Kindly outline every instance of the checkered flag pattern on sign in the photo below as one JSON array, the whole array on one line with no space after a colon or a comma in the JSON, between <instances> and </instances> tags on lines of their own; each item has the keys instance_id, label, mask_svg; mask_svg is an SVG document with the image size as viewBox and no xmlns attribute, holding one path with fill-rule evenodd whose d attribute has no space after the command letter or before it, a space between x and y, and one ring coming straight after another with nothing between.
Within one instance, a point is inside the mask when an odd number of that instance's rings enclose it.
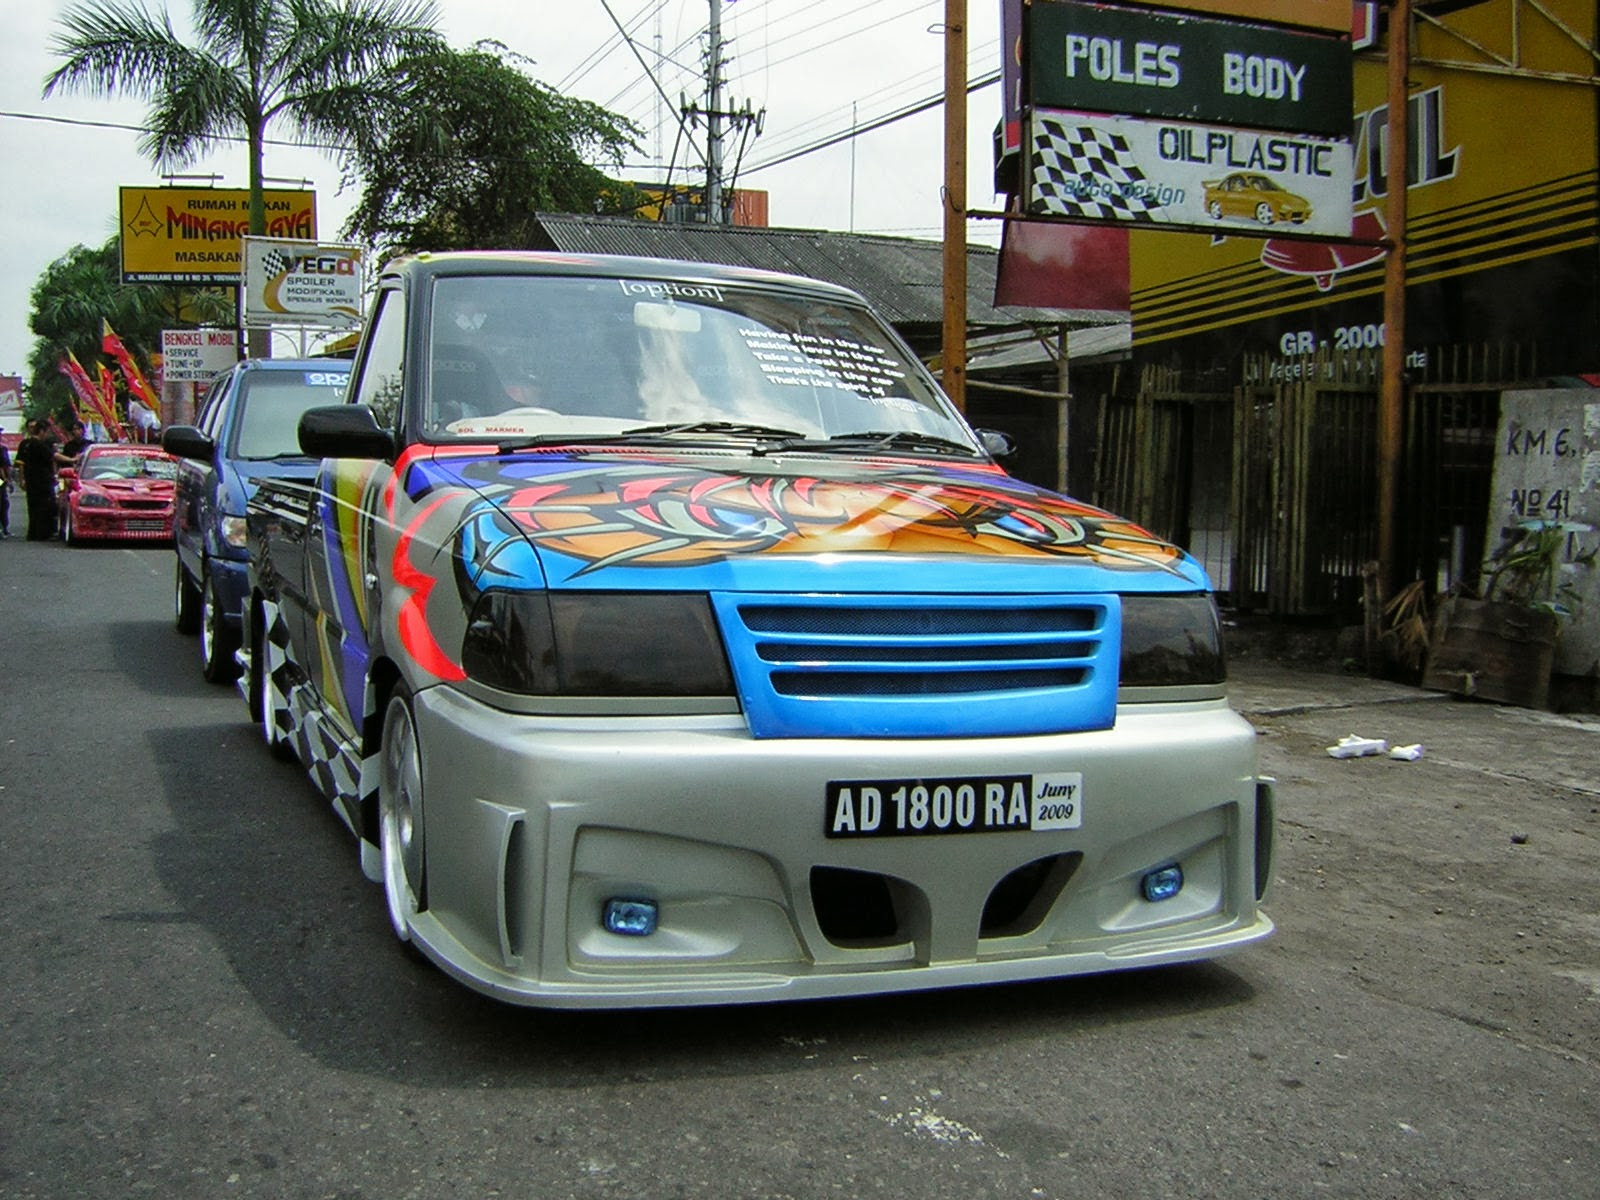
<instances>
[{"instance_id":1,"label":"checkered flag pattern on sign","mask_svg":"<svg viewBox=\"0 0 1600 1200\"><path fill-rule=\"evenodd\" d=\"M287 274L294 265L294 258L281 250L271 249L263 253L262 262L269 279L277 279Z\"/></svg>"},{"instance_id":2,"label":"checkered flag pattern on sign","mask_svg":"<svg viewBox=\"0 0 1600 1200\"><path fill-rule=\"evenodd\" d=\"M1034 189L1033 210L1047 214L1099 219L1153 222L1153 210L1160 208L1141 168L1135 162L1125 137L1090 126L1069 123L1061 119L1040 116L1035 127L1032 162Z\"/></svg>"}]
</instances>

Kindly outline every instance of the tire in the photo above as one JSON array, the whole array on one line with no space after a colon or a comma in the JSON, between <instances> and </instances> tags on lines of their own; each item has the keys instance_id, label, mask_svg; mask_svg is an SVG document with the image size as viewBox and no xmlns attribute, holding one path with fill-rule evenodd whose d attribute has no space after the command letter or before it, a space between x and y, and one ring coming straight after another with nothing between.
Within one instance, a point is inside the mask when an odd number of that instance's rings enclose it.
<instances>
[{"instance_id":1,"label":"tire","mask_svg":"<svg viewBox=\"0 0 1600 1200\"><path fill-rule=\"evenodd\" d=\"M261 618L258 613L250 618L251 664L248 695L250 714L262 734L264 742L274 757L287 761L294 757L293 746L280 729L280 716L288 710L287 702L271 676L266 648L267 639Z\"/></svg>"},{"instance_id":2,"label":"tire","mask_svg":"<svg viewBox=\"0 0 1600 1200\"><path fill-rule=\"evenodd\" d=\"M1256 206L1255 215L1259 223L1265 226L1269 226L1275 223L1275 213L1271 205L1263 201Z\"/></svg>"},{"instance_id":3,"label":"tire","mask_svg":"<svg viewBox=\"0 0 1600 1200\"><path fill-rule=\"evenodd\" d=\"M1210 216L1216 220L1221 220L1223 213L1222 206L1219 201L1213 200L1207 206L1207 210Z\"/></svg>"},{"instance_id":4,"label":"tire","mask_svg":"<svg viewBox=\"0 0 1600 1200\"><path fill-rule=\"evenodd\" d=\"M200 630L200 609L201 597L198 589L188 577L181 560L175 556L176 566L174 600L174 627L180 634L191 635Z\"/></svg>"},{"instance_id":5,"label":"tire","mask_svg":"<svg viewBox=\"0 0 1600 1200\"><path fill-rule=\"evenodd\" d=\"M379 797L379 840L385 901L392 930L402 943L411 942L411 919L422 909L424 894L424 823L420 751L408 693L400 686L390 697L384 716L380 754Z\"/></svg>"},{"instance_id":6,"label":"tire","mask_svg":"<svg viewBox=\"0 0 1600 1200\"><path fill-rule=\"evenodd\" d=\"M82 545L82 540L76 537L70 507L61 517L61 529L60 536L66 546Z\"/></svg>"},{"instance_id":7,"label":"tire","mask_svg":"<svg viewBox=\"0 0 1600 1200\"><path fill-rule=\"evenodd\" d=\"M214 576L208 573L201 591L200 636L203 675L208 682L219 684L231 683L239 674L235 653L239 645L238 633L226 624L217 591Z\"/></svg>"}]
</instances>

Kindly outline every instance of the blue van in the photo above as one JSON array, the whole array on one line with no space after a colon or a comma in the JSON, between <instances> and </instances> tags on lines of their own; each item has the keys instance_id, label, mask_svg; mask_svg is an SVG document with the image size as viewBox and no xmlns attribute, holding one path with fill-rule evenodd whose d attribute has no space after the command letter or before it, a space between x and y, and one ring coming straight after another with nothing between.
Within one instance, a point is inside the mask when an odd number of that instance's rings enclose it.
<instances>
[{"instance_id":1,"label":"blue van","mask_svg":"<svg viewBox=\"0 0 1600 1200\"><path fill-rule=\"evenodd\" d=\"M299 415L308 408L340 401L349 376L349 361L338 359L246 359L216 378L199 407L195 425L173 425L163 432L162 447L179 460L175 549L175 627L182 633L200 635L203 676L210 682L229 683L238 675L235 653L240 644L242 599L248 591L245 507L260 478L312 477L317 463L300 452L296 432Z\"/></svg>"}]
</instances>

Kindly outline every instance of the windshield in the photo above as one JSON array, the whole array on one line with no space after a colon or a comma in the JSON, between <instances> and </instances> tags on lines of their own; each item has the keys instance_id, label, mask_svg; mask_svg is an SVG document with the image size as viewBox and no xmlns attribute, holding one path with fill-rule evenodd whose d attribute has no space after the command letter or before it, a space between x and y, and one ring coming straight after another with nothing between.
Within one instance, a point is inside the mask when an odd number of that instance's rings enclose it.
<instances>
[{"instance_id":1,"label":"windshield","mask_svg":"<svg viewBox=\"0 0 1600 1200\"><path fill-rule=\"evenodd\" d=\"M922 434L975 446L968 428L897 341L864 308L755 287L636 279L545 276L478 276L440 278L433 296L428 394L421 433L431 440L604 435L651 427L711 438L728 432L819 439L866 432Z\"/></svg>"},{"instance_id":2,"label":"windshield","mask_svg":"<svg viewBox=\"0 0 1600 1200\"><path fill-rule=\"evenodd\" d=\"M243 390L238 402L241 406L234 438L234 457L246 459L267 459L301 454L297 430L299 417L307 408L340 403L348 377L348 370L259 371L245 375L240 385Z\"/></svg>"},{"instance_id":3,"label":"windshield","mask_svg":"<svg viewBox=\"0 0 1600 1200\"><path fill-rule=\"evenodd\" d=\"M85 459L82 474L85 479L106 480L144 477L168 480L176 479L176 461L170 458L153 454L111 451L91 452Z\"/></svg>"}]
</instances>

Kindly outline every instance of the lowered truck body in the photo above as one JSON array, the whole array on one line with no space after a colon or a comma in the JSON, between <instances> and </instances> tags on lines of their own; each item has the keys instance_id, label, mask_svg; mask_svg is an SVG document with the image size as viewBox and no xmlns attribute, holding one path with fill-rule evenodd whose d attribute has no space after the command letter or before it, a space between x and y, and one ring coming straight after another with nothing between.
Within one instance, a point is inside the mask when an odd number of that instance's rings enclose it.
<instances>
[{"instance_id":1,"label":"lowered truck body","mask_svg":"<svg viewBox=\"0 0 1600 1200\"><path fill-rule=\"evenodd\" d=\"M299 439L322 462L314 478L265 481L249 505L250 582L242 688L269 744L296 755L358 839L367 875L381 883L394 932L463 983L513 1003L586 1008L722 1003L849 995L1040 978L1212 957L1267 936L1273 788L1257 772L1253 730L1227 705L1218 623L1205 573L1186 554L1121 519L1008 477L906 349L853 293L805 280L718 267L599 257L474 254L407 259L383 277L344 405L307 412Z\"/></svg>"}]
</instances>

